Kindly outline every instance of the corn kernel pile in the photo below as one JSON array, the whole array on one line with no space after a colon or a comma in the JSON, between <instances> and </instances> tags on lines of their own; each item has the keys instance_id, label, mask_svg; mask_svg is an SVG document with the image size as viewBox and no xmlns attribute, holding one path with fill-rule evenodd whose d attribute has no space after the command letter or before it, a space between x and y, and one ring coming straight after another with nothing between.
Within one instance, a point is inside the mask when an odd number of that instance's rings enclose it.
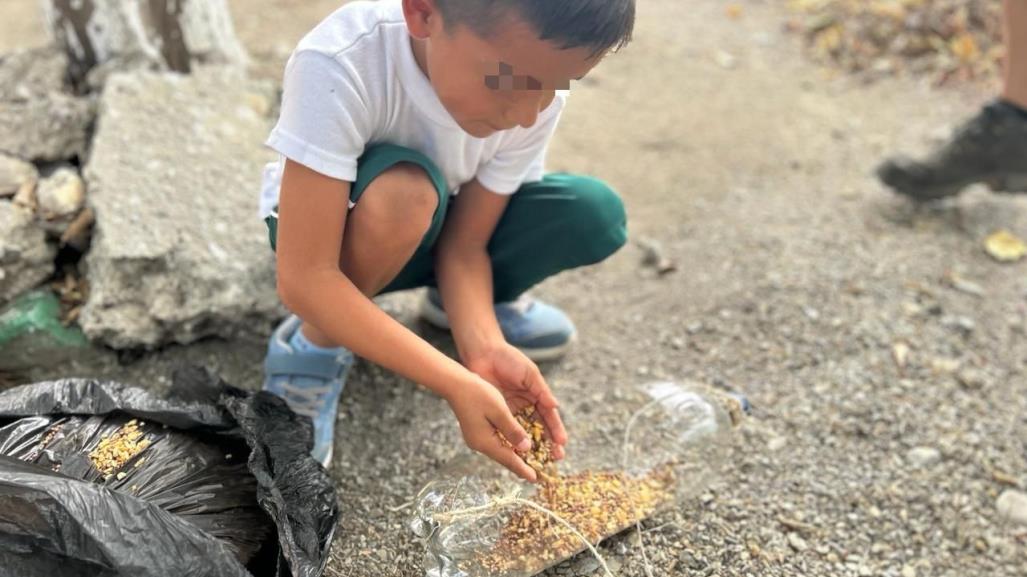
<instances>
[{"instance_id":1,"label":"corn kernel pile","mask_svg":"<svg viewBox=\"0 0 1027 577\"><path fill-rule=\"evenodd\" d=\"M601 472L587 471L571 475L559 475L552 459L552 443L542 435L544 429L532 407L515 415L532 437L533 445L530 451L518 453L525 462L539 473L540 485L532 500L566 521L594 544L627 528L652 514L672 499L673 472L668 468L657 470L644 477L632 477L620 472ZM508 572L536 573L587 548L581 538L546 513L524 506L514 511L504 526L496 545L476 558L475 562L491 575L501 575Z\"/></svg>"},{"instance_id":2,"label":"corn kernel pile","mask_svg":"<svg viewBox=\"0 0 1027 577\"><path fill-rule=\"evenodd\" d=\"M604 472L585 472L569 476L563 476L542 484L532 500L553 512L578 530L593 544L618 533L654 513L672 498L669 488L673 478L668 470L639 478L632 478L622 473ZM507 572L534 572L544 569L585 549L585 545L577 535L545 513L528 507L524 507L515 511L503 528L498 543L489 551L481 555L476 561L491 574L500 575Z\"/></svg>"},{"instance_id":3,"label":"corn kernel pile","mask_svg":"<svg viewBox=\"0 0 1027 577\"><path fill-rule=\"evenodd\" d=\"M139 427L145 424L132 419L112 434L104 435L94 449L88 454L93 465L103 476L105 480L114 475L123 465L145 449L151 444L150 440L144 438L144 433Z\"/></svg>"}]
</instances>

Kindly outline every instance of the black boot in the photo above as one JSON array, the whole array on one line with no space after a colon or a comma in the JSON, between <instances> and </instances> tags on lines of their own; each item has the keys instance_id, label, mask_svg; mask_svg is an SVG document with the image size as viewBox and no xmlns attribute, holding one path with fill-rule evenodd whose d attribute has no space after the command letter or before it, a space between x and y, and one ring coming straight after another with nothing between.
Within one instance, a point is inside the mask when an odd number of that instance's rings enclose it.
<instances>
[{"instance_id":1,"label":"black boot","mask_svg":"<svg viewBox=\"0 0 1027 577\"><path fill-rule=\"evenodd\" d=\"M921 201L937 199L957 195L965 188L976 183L987 183L993 190L1008 192L1027 192L1027 112L1009 103L997 101L984 107L979 114L962 125L951 140L921 162L904 157L896 157L888 160L877 169L880 180L899 193Z\"/></svg>"}]
</instances>

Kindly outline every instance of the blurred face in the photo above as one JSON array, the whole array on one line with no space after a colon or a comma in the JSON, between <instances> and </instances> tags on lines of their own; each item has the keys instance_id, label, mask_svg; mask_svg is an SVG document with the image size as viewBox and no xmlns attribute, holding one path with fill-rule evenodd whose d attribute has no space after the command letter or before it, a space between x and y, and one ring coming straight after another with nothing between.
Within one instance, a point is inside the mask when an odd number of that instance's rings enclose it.
<instances>
[{"instance_id":1,"label":"blurred face","mask_svg":"<svg viewBox=\"0 0 1027 577\"><path fill-rule=\"evenodd\" d=\"M431 0L403 0L413 50L418 63L429 79L441 102L463 130L479 139L517 126L529 127L534 124L539 113L553 101L556 90L569 89L570 81L582 78L602 59L603 53L590 58L591 49L585 47L562 50L546 41L540 40L532 28L516 16L510 16L505 24L497 26L494 37L483 38L464 25L457 26L451 33L446 31L442 18Z\"/></svg>"}]
</instances>

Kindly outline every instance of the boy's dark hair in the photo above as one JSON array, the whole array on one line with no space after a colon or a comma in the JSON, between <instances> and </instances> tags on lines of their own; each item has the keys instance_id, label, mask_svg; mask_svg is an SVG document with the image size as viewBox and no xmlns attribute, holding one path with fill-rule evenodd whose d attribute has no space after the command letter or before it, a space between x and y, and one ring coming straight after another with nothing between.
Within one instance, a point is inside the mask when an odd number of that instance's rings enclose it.
<instances>
[{"instance_id":1,"label":"boy's dark hair","mask_svg":"<svg viewBox=\"0 0 1027 577\"><path fill-rule=\"evenodd\" d=\"M450 31L458 24L465 24L480 36L490 36L513 15L518 16L535 29L541 39L553 42L562 49L585 47L591 48L593 56L611 49L619 49L631 40L635 17L635 0L435 0Z\"/></svg>"}]
</instances>

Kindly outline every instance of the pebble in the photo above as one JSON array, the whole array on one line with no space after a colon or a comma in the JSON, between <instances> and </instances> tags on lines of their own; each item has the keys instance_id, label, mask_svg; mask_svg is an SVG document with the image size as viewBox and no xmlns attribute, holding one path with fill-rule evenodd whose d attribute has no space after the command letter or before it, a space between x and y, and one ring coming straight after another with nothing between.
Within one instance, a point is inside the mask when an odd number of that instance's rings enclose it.
<instances>
[{"instance_id":1,"label":"pebble","mask_svg":"<svg viewBox=\"0 0 1027 577\"><path fill-rule=\"evenodd\" d=\"M975 296L981 297L985 295L985 291L981 285L963 278L956 274L953 273L949 275L947 280L952 288L958 291Z\"/></svg>"},{"instance_id":2,"label":"pebble","mask_svg":"<svg viewBox=\"0 0 1027 577\"><path fill-rule=\"evenodd\" d=\"M901 570L901 577L916 577L917 575L916 569L912 566L908 565Z\"/></svg>"},{"instance_id":3,"label":"pebble","mask_svg":"<svg viewBox=\"0 0 1027 577\"><path fill-rule=\"evenodd\" d=\"M769 451L776 452L784 448L787 444L787 439L781 436L770 438L770 440L766 443Z\"/></svg>"},{"instance_id":4,"label":"pebble","mask_svg":"<svg viewBox=\"0 0 1027 577\"><path fill-rule=\"evenodd\" d=\"M916 447L907 452L906 459L911 466L918 469L929 467L939 462L942 455L938 449L931 447Z\"/></svg>"},{"instance_id":5,"label":"pebble","mask_svg":"<svg viewBox=\"0 0 1027 577\"><path fill-rule=\"evenodd\" d=\"M788 533L787 538L789 544L792 548L798 552L802 552L808 550L808 545L804 539L797 533Z\"/></svg>"},{"instance_id":6,"label":"pebble","mask_svg":"<svg viewBox=\"0 0 1027 577\"><path fill-rule=\"evenodd\" d=\"M734 55L724 50L718 50L715 54L715 60L720 67L726 69L731 69L735 67L737 60Z\"/></svg>"},{"instance_id":7,"label":"pebble","mask_svg":"<svg viewBox=\"0 0 1027 577\"><path fill-rule=\"evenodd\" d=\"M579 575L590 575L600 568L601 566L598 560L590 553L583 555L572 567L572 573Z\"/></svg>"},{"instance_id":8,"label":"pebble","mask_svg":"<svg viewBox=\"0 0 1027 577\"><path fill-rule=\"evenodd\" d=\"M1027 525L1027 493L1013 490L1006 490L997 498L996 506L1000 516L1014 523L1023 525Z\"/></svg>"},{"instance_id":9,"label":"pebble","mask_svg":"<svg viewBox=\"0 0 1027 577\"><path fill-rule=\"evenodd\" d=\"M965 369L960 371L955 375L961 385L968 389L977 390L987 387L987 378L985 372L975 369Z\"/></svg>"},{"instance_id":10,"label":"pebble","mask_svg":"<svg viewBox=\"0 0 1027 577\"><path fill-rule=\"evenodd\" d=\"M44 219L51 219L74 215L82 208L85 200L85 187L82 179L74 168L66 166L58 169L41 181L38 186L37 192L38 212Z\"/></svg>"},{"instance_id":11,"label":"pebble","mask_svg":"<svg viewBox=\"0 0 1027 577\"><path fill-rule=\"evenodd\" d=\"M939 357L933 359L931 362L932 371L938 374L951 374L956 372L959 368L961 363L956 359L943 358Z\"/></svg>"},{"instance_id":12,"label":"pebble","mask_svg":"<svg viewBox=\"0 0 1027 577\"><path fill-rule=\"evenodd\" d=\"M976 327L975 321L969 317L963 316L944 316L941 321L942 325L951 328L957 329L965 333L969 333L974 331Z\"/></svg>"}]
</instances>

